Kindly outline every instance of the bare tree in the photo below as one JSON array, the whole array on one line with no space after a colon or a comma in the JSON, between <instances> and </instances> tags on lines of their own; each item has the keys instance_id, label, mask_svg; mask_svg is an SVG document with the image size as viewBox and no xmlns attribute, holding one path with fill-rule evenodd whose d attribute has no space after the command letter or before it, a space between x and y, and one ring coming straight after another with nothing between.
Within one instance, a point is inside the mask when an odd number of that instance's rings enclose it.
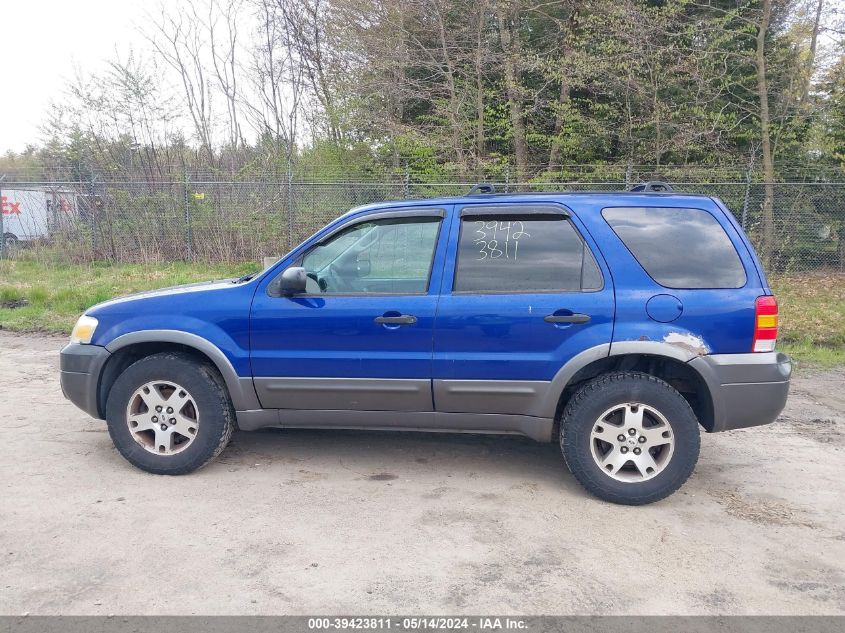
<instances>
[{"instance_id":1,"label":"bare tree","mask_svg":"<svg viewBox=\"0 0 845 633\"><path fill-rule=\"evenodd\" d=\"M327 12L329 8L327 0L274 0L284 26L285 45L294 53L312 92L322 109L326 119L326 131L330 140L336 144L340 144L344 137L341 121L341 115L333 82L330 78L331 53L326 34Z\"/></svg>"},{"instance_id":2,"label":"bare tree","mask_svg":"<svg viewBox=\"0 0 845 633\"><path fill-rule=\"evenodd\" d=\"M519 0L498 0L496 6L496 14L498 23L508 107L513 136L516 173L518 179L523 179L527 175L528 150L523 109L523 101L518 76L518 64L521 54L519 27L520 11Z\"/></svg>"},{"instance_id":3,"label":"bare tree","mask_svg":"<svg viewBox=\"0 0 845 633\"><path fill-rule=\"evenodd\" d=\"M163 6L157 19L153 20L150 32L145 34L152 45L166 63L177 72L182 86L185 103L202 150L210 162L214 162L213 116L211 84L204 61L205 47L202 23L194 0L186 0L185 8L170 11Z\"/></svg>"},{"instance_id":4,"label":"bare tree","mask_svg":"<svg viewBox=\"0 0 845 633\"><path fill-rule=\"evenodd\" d=\"M824 0L816 0L815 16L812 25L811 34L803 86L801 93L799 106L803 107L806 103L808 99L812 83L813 75L816 69L816 59L817 55L818 39L820 31L822 14L824 6Z\"/></svg>"},{"instance_id":5,"label":"bare tree","mask_svg":"<svg viewBox=\"0 0 845 633\"><path fill-rule=\"evenodd\" d=\"M247 100L243 104L254 127L261 138L269 136L276 151L284 155L289 173L291 169L299 132L299 123L304 87L303 69L287 44L286 25L275 0L255 0L259 20L256 43L253 50L250 77L252 88L257 98L253 101Z\"/></svg>"},{"instance_id":6,"label":"bare tree","mask_svg":"<svg viewBox=\"0 0 845 633\"><path fill-rule=\"evenodd\" d=\"M770 22L772 6L771 0L762 0L762 8L757 28L755 61L757 88L759 104L760 137L763 168L764 186L763 215L763 236L761 254L764 266L768 266L771 260L774 241L774 228L773 205L774 191L773 184L775 177L771 139L768 84L766 65L766 57L765 46Z\"/></svg>"},{"instance_id":7,"label":"bare tree","mask_svg":"<svg viewBox=\"0 0 845 633\"><path fill-rule=\"evenodd\" d=\"M558 97L554 110L554 122L551 145L549 153L548 169L552 171L559 167L560 157L562 145L561 138L570 98L571 83L566 74L566 70L573 52L573 42L577 20L577 11L573 8L569 8L569 15L559 26L559 41L560 57L556 69L560 74Z\"/></svg>"},{"instance_id":8,"label":"bare tree","mask_svg":"<svg viewBox=\"0 0 845 633\"><path fill-rule=\"evenodd\" d=\"M243 0L208 0L206 26L208 37L209 53L215 78L226 102L228 122L228 142L232 152L236 153L239 145L245 144L239 119L241 100L238 81L241 70L238 65L239 44L238 39L238 15L243 9Z\"/></svg>"},{"instance_id":9,"label":"bare tree","mask_svg":"<svg viewBox=\"0 0 845 633\"><path fill-rule=\"evenodd\" d=\"M475 154L477 175L478 179L482 179L485 150L485 63L489 54L489 50L486 39L488 0L478 0L475 4L475 43L474 60L475 86Z\"/></svg>"},{"instance_id":10,"label":"bare tree","mask_svg":"<svg viewBox=\"0 0 845 633\"><path fill-rule=\"evenodd\" d=\"M449 129L451 130L451 147L461 175L467 174L467 163L465 157L463 135L463 127L461 123L461 116L463 93L459 91L456 64L452 54L452 48L447 40L447 25L445 21L441 4L441 0L434 0L430 3L436 25L436 33L438 45L437 50L442 65L448 102L447 113Z\"/></svg>"}]
</instances>

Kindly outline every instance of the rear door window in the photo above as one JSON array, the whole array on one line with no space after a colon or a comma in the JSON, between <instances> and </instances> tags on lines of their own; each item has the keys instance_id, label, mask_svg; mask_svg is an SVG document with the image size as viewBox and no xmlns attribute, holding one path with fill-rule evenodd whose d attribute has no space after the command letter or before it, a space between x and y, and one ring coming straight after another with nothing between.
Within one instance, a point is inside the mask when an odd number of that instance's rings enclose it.
<instances>
[{"instance_id":1,"label":"rear door window","mask_svg":"<svg viewBox=\"0 0 845 633\"><path fill-rule=\"evenodd\" d=\"M468 293L508 293L575 292L600 289L603 284L600 270L591 252L566 216L552 207L546 214L542 207L525 208L531 213L521 213L518 207L493 213L496 208L482 207L477 209L466 209L462 212L454 291Z\"/></svg>"},{"instance_id":2,"label":"rear door window","mask_svg":"<svg viewBox=\"0 0 845 633\"><path fill-rule=\"evenodd\" d=\"M670 288L740 288L746 284L746 273L734 246L722 227L712 215L704 210L686 208L634 207L609 207L602 210L603 217L648 274L660 285Z\"/></svg>"}]
</instances>

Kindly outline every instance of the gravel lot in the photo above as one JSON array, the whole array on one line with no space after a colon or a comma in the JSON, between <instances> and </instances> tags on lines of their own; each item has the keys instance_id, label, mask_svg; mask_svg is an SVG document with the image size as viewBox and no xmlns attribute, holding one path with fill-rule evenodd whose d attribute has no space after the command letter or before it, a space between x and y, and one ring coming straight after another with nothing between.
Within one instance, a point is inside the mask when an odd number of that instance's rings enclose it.
<instances>
[{"instance_id":1,"label":"gravel lot","mask_svg":"<svg viewBox=\"0 0 845 633\"><path fill-rule=\"evenodd\" d=\"M221 458L205 469L186 477L156 477L134 469L114 451L103 423L89 418L63 399L58 383L58 354L64 339L0 332L0 443L0 614L429 614L433 613L562 614L844 614L845 600L845 371L804 372L795 379L788 407L778 423L763 428L703 436L701 458L692 479L675 495L650 507L617 507L589 497L567 472L557 447L521 439L470 436L274 430L237 434Z\"/></svg>"}]
</instances>

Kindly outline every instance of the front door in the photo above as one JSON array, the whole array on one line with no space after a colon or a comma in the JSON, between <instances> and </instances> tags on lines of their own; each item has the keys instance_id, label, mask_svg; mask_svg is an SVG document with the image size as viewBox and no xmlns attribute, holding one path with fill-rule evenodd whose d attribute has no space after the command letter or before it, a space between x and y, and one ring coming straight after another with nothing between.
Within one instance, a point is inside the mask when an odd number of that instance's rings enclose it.
<instances>
[{"instance_id":1,"label":"front door","mask_svg":"<svg viewBox=\"0 0 845 633\"><path fill-rule=\"evenodd\" d=\"M289 265L304 266L308 276L306 293L291 297L275 296L259 287L253 303L251 318L251 361L256 391L263 408L291 409L387 411L432 411L431 372L433 326L447 237L447 209L403 209L354 218L306 251Z\"/></svg>"},{"instance_id":2,"label":"front door","mask_svg":"<svg viewBox=\"0 0 845 633\"><path fill-rule=\"evenodd\" d=\"M611 343L614 312L614 297L611 277L583 226L567 209L555 204L534 202L521 204L470 204L457 208L436 322L433 369L435 409L439 412L453 412L539 415L537 409L556 373L577 353Z\"/></svg>"}]
</instances>

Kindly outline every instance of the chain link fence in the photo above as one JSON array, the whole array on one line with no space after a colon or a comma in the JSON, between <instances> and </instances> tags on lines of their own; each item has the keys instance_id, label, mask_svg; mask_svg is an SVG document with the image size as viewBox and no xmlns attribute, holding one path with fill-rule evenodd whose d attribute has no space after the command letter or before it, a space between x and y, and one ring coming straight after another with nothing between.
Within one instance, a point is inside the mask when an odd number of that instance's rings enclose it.
<instances>
[{"instance_id":1,"label":"chain link fence","mask_svg":"<svg viewBox=\"0 0 845 633\"><path fill-rule=\"evenodd\" d=\"M465 194L473 184L466 179L415 177L407 170L350 180L325 182L301 179L293 174L221 178L195 173L163 180L100 178L36 181L15 179L0 181L3 225L3 257L29 257L35 253L61 261L156 262L182 260L211 263L253 261L283 253L350 208L373 202ZM769 272L845 271L845 183L813 182L773 183L773 244ZM710 173L726 180L718 182L672 180L675 190L719 197L730 208L760 253L763 236L765 186L737 170ZM623 190L648 176L630 168L607 180L608 170L591 172L580 182L541 181L512 182L507 171L497 174L496 191ZM680 171L669 176L690 175Z\"/></svg>"}]
</instances>

